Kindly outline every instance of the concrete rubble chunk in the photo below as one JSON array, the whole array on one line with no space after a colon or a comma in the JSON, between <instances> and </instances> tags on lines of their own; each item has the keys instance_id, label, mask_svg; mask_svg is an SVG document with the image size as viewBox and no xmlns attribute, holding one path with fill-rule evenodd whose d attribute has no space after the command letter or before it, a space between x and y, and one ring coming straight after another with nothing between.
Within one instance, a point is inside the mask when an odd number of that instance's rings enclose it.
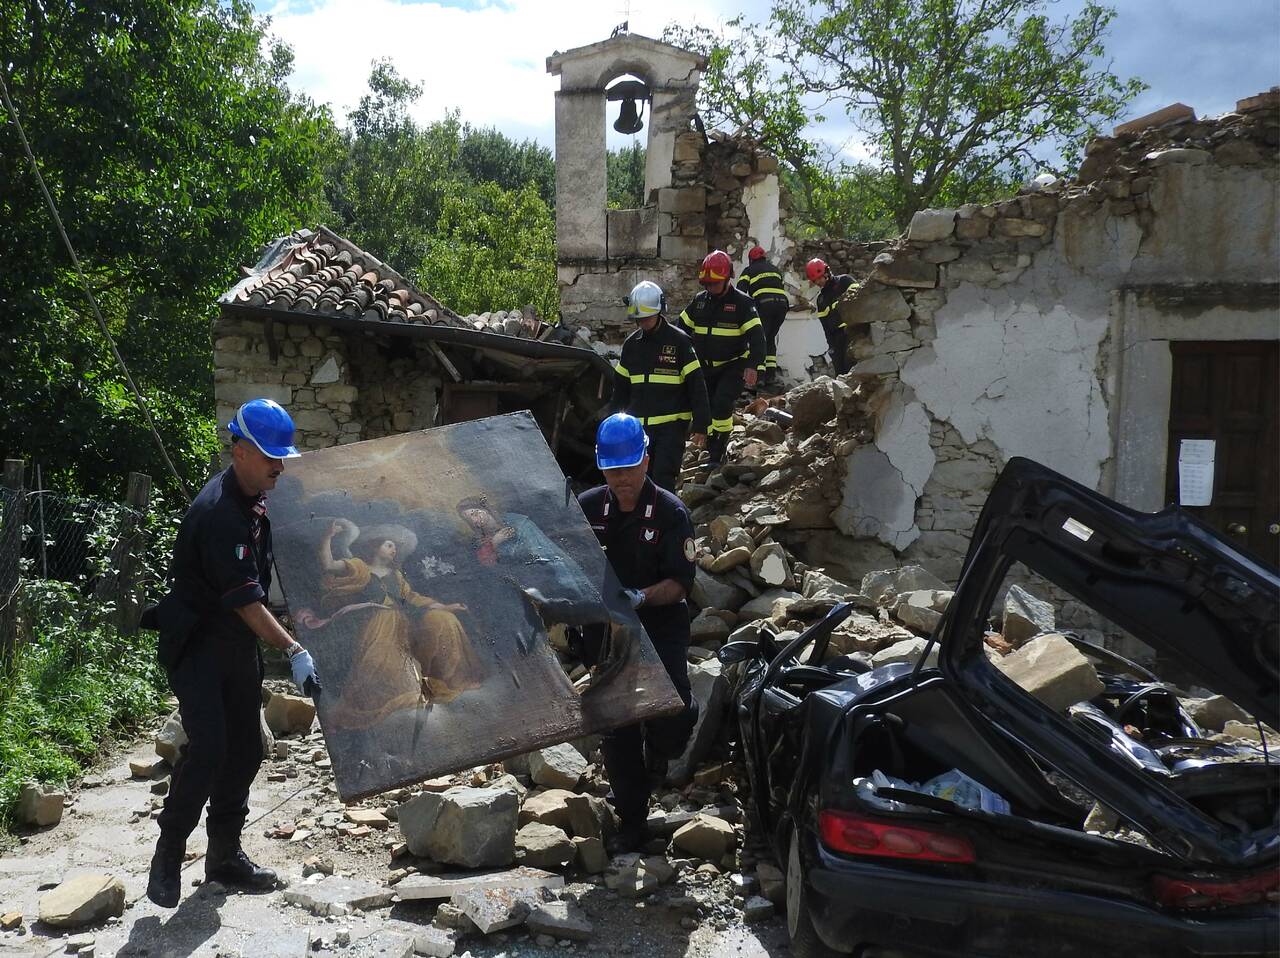
<instances>
[{"instance_id":1,"label":"concrete rubble chunk","mask_svg":"<svg viewBox=\"0 0 1280 958\"><path fill-rule=\"evenodd\" d=\"M150 779L168 768L166 760L158 756L145 755L129 759L128 764L131 775L136 778Z\"/></svg>"},{"instance_id":2,"label":"concrete rubble chunk","mask_svg":"<svg viewBox=\"0 0 1280 958\"><path fill-rule=\"evenodd\" d=\"M1154 151L1146 154L1143 159L1154 167L1160 167L1178 164L1193 165L1200 165L1206 163L1212 158L1212 154L1205 150L1194 148L1181 147Z\"/></svg>"},{"instance_id":3,"label":"concrete rubble chunk","mask_svg":"<svg viewBox=\"0 0 1280 958\"><path fill-rule=\"evenodd\" d=\"M576 788L581 777L585 772L588 764L581 754L567 742L553 746L537 750L529 754L530 775L534 782L545 787L572 790Z\"/></svg>"},{"instance_id":4,"label":"concrete rubble chunk","mask_svg":"<svg viewBox=\"0 0 1280 958\"><path fill-rule=\"evenodd\" d=\"M286 902L297 905L320 917L329 915L342 916L357 908L364 910L382 907L390 904L394 895L394 890L369 881L338 876L316 874L301 882L292 885L283 891L283 897Z\"/></svg>"},{"instance_id":5,"label":"concrete rubble chunk","mask_svg":"<svg viewBox=\"0 0 1280 958\"><path fill-rule=\"evenodd\" d=\"M576 855L576 849L569 837L562 828L538 822L529 822L518 830L515 839L517 855L526 865L536 868L563 868L573 861Z\"/></svg>"},{"instance_id":6,"label":"concrete rubble chunk","mask_svg":"<svg viewBox=\"0 0 1280 958\"><path fill-rule=\"evenodd\" d=\"M530 795L521 807L517 823L522 826L530 822L538 822L566 829L571 827L571 815L568 803L571 798L579 797L574 793L563 789L555 788Z\"/></svg>"},{"instance_id":7,"label":"concrete rubble chunk","mask_svg":"<svg viewBox=\"0 0 1280 958\"><path fill-rule=\"evenodd\" d=\"M700 608L737 611L747 599L747 592L724 582L699 567L695 571L695 577L691 597Z\"/></svg>"},{"instance_id":8,"label":"concrete rubble chunk","mask_svg":"<svg viewBox=\"0 0 1280 958\"><path fill-rule=\"evenodd\" d=\"M771 617L775 611L775 604L781 600L788 602L792 602L805 598L801 594L785 589L770 589L745 604L739 610L740 621Z\"/></svg>"},{"instance_id":9,"label":"concrete rubble chunk","mask_svg":"<svg viewBox=\"0 0 1280 958\"><path fill-rule=\"evenodd\" d=\"M1010 586L1005 599L1001 633L1007 642L1017 647L1036 635L1053 631L1056 627L1054 608L1049 603L1034 596L1021 586L1015 584Z\"/></svg>"},{"instance_id":10,"label":"concrete rubble chunk","mask_svg":"<svg viewBox=\"0 0 1280 958\"><path fill-rule=\"evenodd\" d=\"M785 905L785 897L786 887L785 874L776 866L766 862L761 862L756 867L756 876L760 884L761 894L776 905Z\"/></svg>"},{"instance_id":11,"label":"concrete rubble chunk","mask_svg":"<svg viewBox=\"0 0 1280 958\"><path fill-rule=\"evenodd\" d=\"M699 711L695 724L683 753L669 764L667 781L681 787L689 782L697 765L711 749L719 733L728 688L727 681L722 674L721 663L715 659L710 659L688 669L692 696L698 704Z\"/></svg>"},{"instance_id":12,"label":"concrete rubble chunk","mask_svg":"<svg viewBox=\"0 0 1280 958\"><path fill-rule=\"evenodd\" d=\"M578 867L588 874L600 874L606 870L608 863L608 857L603 840L596 838L575 836L572 840L576 850Z\"/></svg>"},{"instance_id":13,"label":"concrete rubble chunk","mask_svg":"<svg viewBox=\"0 0 1280 958\"><path fill-rule=\"evenodd\" d=\"M522 924L533 910L554 898L547 889L489 889L474 890L457 894L451 900L452 904L471 920L482 934L488 934Z\"/></svg>"},{"instance_id":14,"label":"concrete rubble chunk","mask_svg":"<svg viewBox=\"0 0 1280 958\"><path fill-rule=\"evenodd\" d=\"M919 565L908 565L897 569L884 570L867 573L863 578L858 591L881 605L891 606L896 603L896 597L900 594L926 589L947 591L948 586L935 576Z\"/></svg>"},{"instance_id":15,"label":"concrete rubble chunk","mask_svg":"<svg viewBox=\"0 0 1280 958\"><path fill-rule=\"evenodd\" d=\"M182 725L179 713L175 710L166 719L157 735L155 743L155 753L167 761L172 765L176 763L182 747L186 745L188 740Z\"/></svg>"},{"instance_id":16,"label":"concrete rubble chunk","mask_svg":"<svg viewBox=\"0 0 1280 958\"><path fill-rule=\"evenodd\" d=\"M872 657L872 666L877 668L887 665L898 663L916 664L929 644L927 639L917 637L898 642L875 653ZM934 642L925 661L925 667L936 667L939 653L938 645Z\"/></svg>"},{"instance_id":17,"label":"concrete rubble chunk","mask_svg":"<svg viewBox=\"0 0 1280 958\"><path fill-rule=\"evenodd\" d=\"M612 808L604 798L592 795L575 795L570 796L566 801L569 817L568 826L574 836L604 840L610 837L615 829L615 818Z\"/></svg>"},{"instance_id":18,"label":"concrete rubble chunk","mask_svg":"<svg viewBox=\"0 0 1280 958\"><path fill-rule=\"evenodd\" d=\"M390 821L385 814L376 809L347 809L344 814L347 821L358 826L365 826L377 830L385 830L389 828Z\"/></svg>"},{"instance_id":19,"label":"concrete rubble chunk","mask_svg":"<svg viewBox=\"0 0 1280 958\"><path fill-rule=\"evenodd\" d=\"M751 923L765 920L773 916L774 910L774 904L768 899L757 895L748 897L743 906L743 915L744 921Z\"/></svg>"},{"instance_id":20,"label":"concrete rubble chunk","mask_svg":"<svg viewBox=\"0 0 1280 958\"><path fill-rule=\"evenodd\" d=\"M593 933L593 926L579 906L575 902L555 901L540 905L531 912L525 922L527 928L534 934L546 934L558 940L583 941L589 940Z\"/></svg>"},{"instance_id":21,"label":"concrete rubble chunk","mask_svg":"<svg viewBox=\"0 0 1280 958\"><path fill-rule=\"evenodd\" d=\"M908 627L924 633L931 634L941 620L941 614L932 608L932 590L917 590L899 598L893 610L893 617Z\"/></svg>"},{"instance_id":22,"label":"concrete rubble chunk","mask_svg":"<svg viewBox=\"0 0 1280 958\"><path fill-rule=\"evenodd\" d=\"M265 716L268 728L276 735L289 735L302 734L309 731L314 720L316 712L315 706L310 698L282 693L274 693L265 708Z\"/></svg>"},{"instance_id":23,"label":"concrete rubble chunk","mask_svg":"<svg viewBox=\"0 0 1280 958\"><path fill-rule=\"evenodd\" d=\"M1055 634L1045 634L1032 639L1019 649L996 660L994 664L1005 676L1055 711L1062 711L1074 704L1091 699L1102 693L1104 687L1093 665L1065 637Z\"/></svg>"},{"instance_id":24,"label":"concrete rubble chunk","mask_svg":"<svg viewBox=\"0 0 1280 958\"><path fill-rule=\"evenodd\" d=\"M1233 702L1221 695L1213 695L1203 698L1183 699L1182 704L1201 730L1221 732L1228 721L1250 723L1251 719L1247 713Z\"/></svg>"},{"instance_id":25,"label":"concrete rubble chunk","mask_svg":"<svg viewBox=\"0 0 1280 958\"><path fill-rule=\"evenodd\" d=\"M459 934L454 930L441 928L429 925L414 929L412 940L414 954L428 958L452 958L456 953Z\"/></svg>"},{"instance_id":26,"label":"concrete rubble chunk","mask_svg":"<svg viewBox=\"0 0 1280 958\"><path fill-rule=\"evenodd\" d=\"M712 519L708 525L708 531L714 546L718 549L724 548L732 531L739 526L739 520L734 516L723 515Z\"/></svg>"},{"instance_id":27,"label":"concrete rubble chunk","mask_svg":"<svg viewBox=\"0 0 1280 958\"><path fill-rule=\"evenodd\" d=\"M956 209L924 209L914 213L908 227L907 240L915 242L933 242L947 238L953 233L956 217Z\"/></svg>"},{"instance_id":28,"label":"concrete rubble chunk","mask_svg":"<svg viewBox=\"0 0 1280 958\"><path fill-rule=\"evenodd\" d=\"M102 874L87 874L66 880L38 900L38 915L40 921L55 927L79 927L123 914L125 903L125 887L122 881L114 876Z\"/></svg>"},{"instance_id":29,"label":"concrete rubble chunk","mask_svg":"<svg viewBox=\"0 0 1280 958\"><path fill-rule=\"evenodd\" d=\"M825 423L832 419L836 413L831 377L821 376L811 381L796 387L787 394L788 411L792 414L791 430L796 436L804 438L814 434Z\"/></svg>"},{"instance_id":30,"label":"concrete rubble chunk","mask_svg":"<svg viewBox=\"0 0 1280 958\"><path fill-rule=\"evenodd\" d=\"M67 799L66 792L29 781L21 786L16 810L18 820L25 824L38 827L45 827L58 824L61 820Z\"/></svg>"},{"instance_id":31,"label":"concrete rubble chunk","mask_svg":"<svg viewBox=\"0 0 1280 958\"><path fill-rule=\"evenodd\" d=\"M412 853L441 863L473 868L507 866L513 861L515 836L518 826L519 800L515 790L478 788L458 786L439 793L424 793L397 807L397 819L402 834Z\"/></svg>"},{"instance_id":32,"label":"concrete rubble chunk","mask_svg":"<svg viewBox=\"0 0 1280 958\"><path fill-rule=\"evenodd\" d=\"M21 912L14 911L0 914L0 931L11 931L22 926L24 917Z\"/></svg>"},{"instance_id":33,"label":"concrete rubble chunk","mask_svg":"<svg viewBox=\"0 0 1280 958\"><path fill-rule=\"evenodd\" d=\"M735 846L735 833L732 825L722 819L699 813L693 820L676 831L673 837L675 847L706 861L717 862Z\"/></svg>"},{"instance_id":34,"label":"concrete rubble chunk","mask_svg":"<svg viewBox=\"0 0 1280 958\"><path fill-rule=\"evenodd\" d=\"M753 576L765 585L781 586L791 580L791 575L786 550L777 542L770 542L762 545L750 554L750 565Z\"/></svg>"},{"instance_id":35,"label":"concrete rubble chunk","mask_svg":"<svg viewBox=\"0 0 1280 958\"><path fill-rule=\"evenodd\" d=\"M518 866L512 869L475 873L414 874L407 876L395 885L395 891L401 900L417 900L448 899L457 894L478 889L493 888L523 889L534 888L559 888L564 886L564 878L554 873L526 866Z\"/></svg>"}]
</instances>

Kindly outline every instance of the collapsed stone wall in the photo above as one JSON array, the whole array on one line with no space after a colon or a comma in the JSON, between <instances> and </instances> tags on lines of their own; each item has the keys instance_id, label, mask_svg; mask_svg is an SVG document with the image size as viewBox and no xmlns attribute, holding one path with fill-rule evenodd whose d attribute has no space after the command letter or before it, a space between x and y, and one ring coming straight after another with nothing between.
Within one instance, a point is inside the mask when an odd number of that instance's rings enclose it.
<instances>
[{"instance_id":1,"label":"collapsed stone wall","mask_svg":"<svg viewBox=\"0 0 1280 958\"><path fill-rule=\"evenodd\" d=\"M441 374L440 365L425 343L410 343L384 336L352 337L303 323L276 323L273 331L279 353L273 362L263 321L222 316L214 324L215 397L220 428L234 416L237 406L255 397L272 398L289 409L297 428L297 446L308 451L425 427L433 423Z\"/></svg>"},{"instance_id":2,"label":"collapsed stone wall","mask_svg":"<svg viewBox=\"0 0 1280 958\"><path fill-rule=\"evenodd\" d=\"M954 582L974 522L997 472L1012 455L1027 455L1103 492L1115 493L1118 396L1128 324L1123 304L1126 292L1153 284L1193 287L1212 300L1223 284L1275 285L1279 275L1277 146L1280 142L1280 93L1275 91L1241 102L1237 112L1205 121L1182 114L1166 125L1095 139L1075 182L1041 181L1016 196L995 203L919 212L904 237L887 244L807 245L800 254L820 249L835 270L854 272L862 281L840 307L852 335L853 381L874 384L884 398L875 412L874 439L850 452L843 462L841 499L830 518L839 531L873 551L887 548ZM1249 308L1274 317L1275 297L1258 296ZM1205 327L1198 338L1228 335Z\"/></svg>"}]
</instances>

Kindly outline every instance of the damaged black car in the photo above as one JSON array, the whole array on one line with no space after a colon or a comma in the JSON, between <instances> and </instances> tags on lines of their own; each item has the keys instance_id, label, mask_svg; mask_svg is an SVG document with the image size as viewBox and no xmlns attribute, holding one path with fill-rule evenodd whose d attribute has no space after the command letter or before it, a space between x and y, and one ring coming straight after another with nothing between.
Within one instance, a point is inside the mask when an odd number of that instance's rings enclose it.
<instances>
[{"instance_id":1,"label":"damaged black car","mask_svg":"<svg viewBox=\"0 0 1280 958\"><path fill-rule=\"evenodd\" d=\"M1280 701L1280 576L1178 508L1139 514L1027 459L1014 459L1004 468L981 514L955 591L919 660L869 668L864 657L840 652L834 638L861 612L847 602L787 643L765 631L757 642L731 642L718 653L733 675L738 741L754 817L786 873L786 917L795 955L1172 956L1276 955L1280 946L1280 756L1273 754ZM1095 628L1060 628L1012 648L995 631L990 612L1014 581L1050 591ZM1186 702L1215 692L1233 717L1221 731L1199 725Z\"/></svg>"}]
</instances>

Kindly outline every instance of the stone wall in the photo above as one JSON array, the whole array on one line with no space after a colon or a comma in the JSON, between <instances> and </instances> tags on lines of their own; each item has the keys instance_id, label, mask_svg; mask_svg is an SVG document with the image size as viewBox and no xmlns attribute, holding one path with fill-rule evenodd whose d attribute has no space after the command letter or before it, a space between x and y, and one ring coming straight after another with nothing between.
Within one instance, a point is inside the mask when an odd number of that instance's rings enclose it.
<instances>
[{"instance_id":1,"label":"stone wall","mask_svg":"<svg viewBox=\"0 0 1280 958\"><path fill-rule=\"evenodd\" d=\"M834 269L858 275L862 283L841 307L852 335L853 379L874 382L889 398L877 413L874 440L852 452L844 463L842 500L831 517L841 532L876 551L887 547L954 582L974 522L996 473L1011 456L1025 455L1142 509L1160 506L1131 493L1142 484L1125 478L1126 433L1163 435L1169 408L1126 412L1122 394L1131 345L1152 342L1168 356L1168 333L1137 332L1152 324L1149 288L1195 290L1198 313L1180 312L1181 339L1277 338L1280 322L1275 293L1280 276L1277 146L1280 142L1280 92L1241 101L1238 112L1207 121L1184 116L1157 128L1131 129L1090 143L1079 177L1070 184L1044 179L1015 197L988 205L920 211L904 237L891 243L806 246L796 258L820 249ZM1163 448L1156 467L1149 448L1134 466L1163 478Z\"/></svg>"},{"instance_id":2,"label":"stone wall","mask_svg":"<svg viewBox=\"0 0 1280 958\"><path fill-rule=\"evenodd\" d=\"M297 444L300 449L313 450L430 426L434 423L437 391L441 383L439 363L426 345L386 336L350 336L301 323L276 323L274 329L279 358L272 362L262 320L233 318L223 315L214 324L215 397L220 430L234 415L238 405L256 396L274 399L289 409L297 428Z\"/></svg>"}]
</instances>

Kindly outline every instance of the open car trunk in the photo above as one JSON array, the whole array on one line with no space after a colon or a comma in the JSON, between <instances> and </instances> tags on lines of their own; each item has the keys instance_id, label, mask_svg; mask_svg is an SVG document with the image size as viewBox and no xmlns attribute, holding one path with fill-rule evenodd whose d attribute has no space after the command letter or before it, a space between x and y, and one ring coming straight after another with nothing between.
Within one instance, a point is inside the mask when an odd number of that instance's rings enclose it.
<instances>
[{"instance_id":1,"label":"open car trunk","mask_svg":"<svg viewBox=\"0 0 1280 958\"><path fill-rule=\"evenodd\" d=\"M1278 849L1275 790L1277 772L1263 751L1178 739L1169 711L1146 709L1143 720L1162 723L1159 748L1148 747L1100 708L1086 703L1060 715L1011 682L992 665L982 647L987 615L1007 570L1016 561L1070 593L1253 714L1273 722L1280 705L1277 626L1280 621L1280 575L1221 541L1213 532L1175 508L1152 516L1133 512L1031 461L1015 458L998 479L977 526L958 587L937 630L941 672L949 681L935 690L922 674L905 684L902 699L878 710L899 720L895 745L857 744L860 764L876 749L909 770L908 780L942 766L957 768L1009 799L1010 815L1081 832L1084 812L1095 802L1111 810L1161 853L1191 867L1244 871L1275 863Z\"/></svg>"}]
</instances>

